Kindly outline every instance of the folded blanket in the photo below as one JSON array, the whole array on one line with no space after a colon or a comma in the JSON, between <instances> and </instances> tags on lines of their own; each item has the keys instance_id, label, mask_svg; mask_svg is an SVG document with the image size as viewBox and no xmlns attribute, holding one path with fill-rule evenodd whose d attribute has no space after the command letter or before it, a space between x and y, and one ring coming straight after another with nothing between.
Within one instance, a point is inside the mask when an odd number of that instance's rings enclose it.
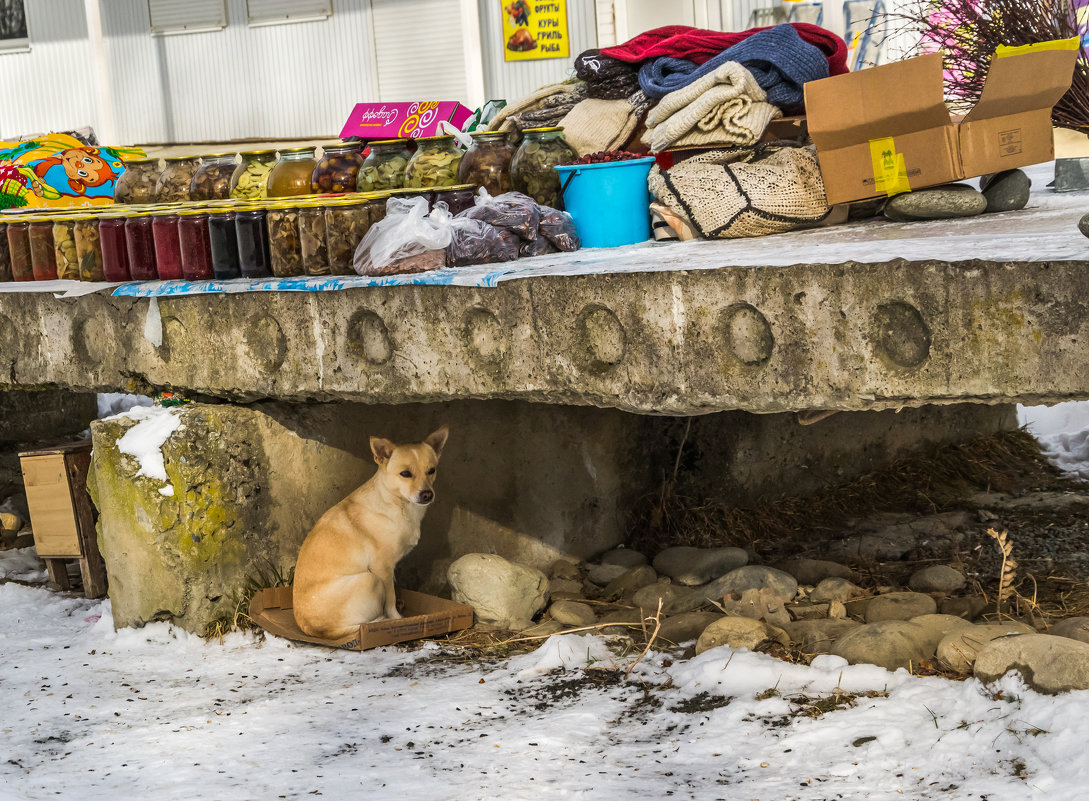
<instances>
[{"instance_id":1,"label":"folded blanket","mask_svg":"<svg viewBox=\"0 0 1089 801\"><path fill-rule=\"evenodd\" d=\"M711 145L749 145L759 140L769 122L782 114L778 108L766 102L766 95L749 71L736 62L727 62L678 91L667 94L649 113L646 120L647 132L643 137L654 153L671 147Z\"/></svg>"},{"instance_id":2,"label":"folded blanket","mask_svg":"<svg viewBox=\"0 0 1089 801\"><path fill-rule=\"evenodd\" d=\"M603 49L602 55L622 61L636 63L664 56L686 59L699 66L728 48L767 28L755 28L742 32L719 32L678 25L672 25L646 31L623 44ZM842 38L818 26L807 23L789 23L804 41L818 47L824 54L828 62L828 75L835 75L847 73L847 46Z\"/></svg>"},{"instance_id":3,"label":"folded blanket","mask_svg":"<svg viewBox=\"0 0 1089 801\"><path fill-rule=\"evenodd\" d=\"M488 125L488 130L520 130L531 127L543 127L554 125L579 102L586 98L586 85L582 82L573 80L545 86L530 95L504 107Z\"/></svg>"},{"instance_id":4,"label":"folded blanket","mask_svg":"<svg viewBox=\"0 0 1089 801\"><path fill-rule=\"evenodd\" d=\"M619 100L628 98L639 90L638 74L636 68L628 63L601 55L600 50L593 49L582 52L574 61L574 68L576 76L587 83L587 93L589 98L609 100Z\"/></svg>"},{"instance_id":5,"label":"folded blanket","mask_svg":"<svg viewBox=\"0 0 1089 801\"><path fill-rule=\"evenodd\" d=\"M819 48L804 41L791 25L783 24L759 32L720 53L700 66L687 59L660 57L643 65L639 72L639 82L645 94L652 98L660 98L687 85L709 73L725 62L739 62L750 71L767 94L767 101L785 110L792 110L803 105L803 85L809 81L828 77L828 62Z\"/></svg>"},{"instance_id":6,"label":"folded blanket","mask_svg":"<svg viewBox=\"0 0 1089 801\"><path fill-rule=\"evenodd\" d=\"M559 123L564 129L564 139L581 156L596 152L620 149L627 142L649 107L649 101L638 89L632 97L618 100L587 99L576 105Z\"/></svg>"}]
</instances>

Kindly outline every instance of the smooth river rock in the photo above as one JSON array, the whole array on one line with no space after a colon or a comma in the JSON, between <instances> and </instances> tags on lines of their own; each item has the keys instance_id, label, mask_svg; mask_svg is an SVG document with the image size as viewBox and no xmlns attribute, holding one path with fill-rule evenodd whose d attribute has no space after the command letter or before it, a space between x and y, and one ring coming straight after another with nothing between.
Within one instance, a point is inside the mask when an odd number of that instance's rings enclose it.
<instances>
[{"instance_id":1,"label":"smooth river rock","mask_svg":"<svg viewBox=\"0 0 1089 801\"><path fill-rule=\"evenodd\" d=\"M950 184L941 186L903 193L890 198L884 209L885 216L892 220L901 222L969 217L980 214L987 209L987 200L981 192L966 184Z\"/></svg>"}]
</instances>

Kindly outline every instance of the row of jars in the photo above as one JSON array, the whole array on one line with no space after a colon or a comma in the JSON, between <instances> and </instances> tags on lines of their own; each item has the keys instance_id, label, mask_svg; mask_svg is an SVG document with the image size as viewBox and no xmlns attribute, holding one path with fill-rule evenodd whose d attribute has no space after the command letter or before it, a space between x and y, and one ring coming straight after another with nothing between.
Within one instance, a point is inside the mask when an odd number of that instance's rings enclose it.
<instances>
[{"instance_id":1,"label":"row of jars","mask_svg":"<svg viewBox=\"0 0 1089 801\"><path fill-rule=\"evenodd\" d=\"M286 201L183 203L128 207L96 213L43 212L0 216L0 281L67 280L95 281L194 280L353 274L354 251L372 224L385 217L386 199L392 192L343 195L337 198L309 198ZM466 185L425 192L431 204L444 201L454 213L472 207L476 187ZM395 194L416 194L411 190L401 190Z\"/></svg>"},{"instance_id":2,"label":"row of jars","mask_svg":"<svg viewBox=\"0 0 1089 801\"><path fill-rule=\"evenodd\" d=\"M114 202L142 204L225 199L256 200L318 194L383 191L405 188L430 188L469 184L485 187L492 196L514 189L531 196L541 204L556 207L559 202L559 177L552 167L573 162L578 157L563 138L561 127L524 130L522 143L515 150L508 132L480 132L472 134L472 146L463 153L452 135L417 139L415 153L410 153L407 139L370 142L370 154L364 159L361 142L324 146L322 158L317 159L313 148L303 147L275 150L258 150L241 153L241 161L232 153L166 159L166 166L159 172L158 159L131 160L115 185Z\"/></svg>"}]
</instances>

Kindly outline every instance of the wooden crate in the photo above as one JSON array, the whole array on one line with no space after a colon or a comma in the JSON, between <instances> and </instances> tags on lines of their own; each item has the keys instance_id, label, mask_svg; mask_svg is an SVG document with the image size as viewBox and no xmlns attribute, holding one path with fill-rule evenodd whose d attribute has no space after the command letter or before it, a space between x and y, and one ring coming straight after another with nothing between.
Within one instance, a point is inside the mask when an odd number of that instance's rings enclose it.
<instances>
[{"instance_id":1,"label":"wooden crate","mask_svg":"<svg viewBox=\"0 0 1089 801\"><path fill-rule=\"evenodd\" d=\"M78 560L84 593L89 597L96 598L106 595L106 577L104 564L98 549L94 513L86 487L86 479L91 457L91 443L84 440L45 449L20 453L21 464L36 550L46 564L50 579L66 591L72 587L67 568L68 560Z\"/></svg>"}]
</instances>

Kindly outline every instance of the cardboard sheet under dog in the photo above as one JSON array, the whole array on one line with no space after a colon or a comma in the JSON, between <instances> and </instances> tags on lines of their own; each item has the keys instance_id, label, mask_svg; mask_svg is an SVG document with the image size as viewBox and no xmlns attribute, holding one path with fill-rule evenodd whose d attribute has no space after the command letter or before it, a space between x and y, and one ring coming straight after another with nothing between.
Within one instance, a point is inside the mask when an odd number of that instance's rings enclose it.
<instances>
[{"instance_id":1,"label":"cardboard sheet under dog","mask_svg":"<svg viewBox=\"0 0 1089 801\"><path fill-rule=\"evenodd\" d=\"M474 609L470 606L409 590L398 589L399 608L404 617L396 620L384 620L362 625L357 632L336 640L308 636L300 630L294 619L292 604L292 588L289 586L262 590L255 594L250 604L249 615L258 626L268 633L291 640L350 650L363 650L461 630L472 626Z\"/></svg>"}]
</instances>

